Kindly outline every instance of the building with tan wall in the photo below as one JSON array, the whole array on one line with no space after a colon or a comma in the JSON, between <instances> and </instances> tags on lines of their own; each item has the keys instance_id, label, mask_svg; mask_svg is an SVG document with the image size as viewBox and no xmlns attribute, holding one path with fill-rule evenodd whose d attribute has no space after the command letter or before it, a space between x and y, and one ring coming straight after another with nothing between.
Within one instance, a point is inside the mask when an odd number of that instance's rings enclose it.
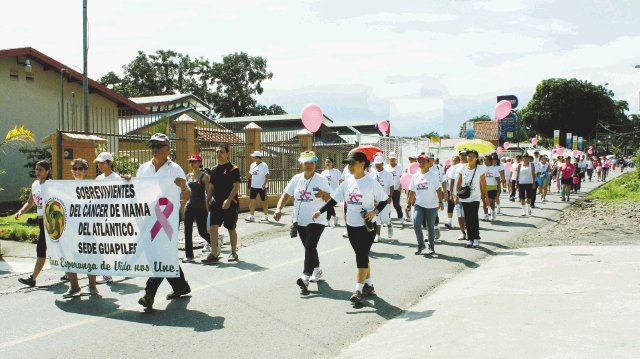
<instances>
[{"instance_id":1,"label":"building with tan wall","mask_svg":"<svg viewBox=\"0 0 640 359\"><path fill-rule=\"evenodd\" d=\"M67 131L83 131L83 106L82 75L71 68L32 48L26 48L0 50L0 134L4 134L15 126L23 125L34 133L36 141L35 146L42 146L42 140L59 129ZM125 97L92 80L89 80L89 133L118 132L118 114L122 112L144 114L148 112L145 108L131 101ZM0 203L17 201L20 188L29 186L33 179L28 176L28 169L24 167L26 156L15 149L9 149L0 154L0 167L7 172L0 176L0 186L5 190L0 192Z\"/></svg>"}]
</instances>

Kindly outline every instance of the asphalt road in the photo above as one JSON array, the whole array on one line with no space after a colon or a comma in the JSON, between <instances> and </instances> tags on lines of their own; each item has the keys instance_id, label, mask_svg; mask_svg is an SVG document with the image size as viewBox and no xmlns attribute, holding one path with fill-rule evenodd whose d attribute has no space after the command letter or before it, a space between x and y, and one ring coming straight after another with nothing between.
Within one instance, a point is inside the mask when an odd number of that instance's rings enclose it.
<instances>
[{"instance_id":1,"label":"asphalt road","mask_svg":"<svg viewBox=\"0 0 640 359\"><path fill-rule=\"evenodd\" d=\"M371 255L373 280L378 294L361 308L354 308L348 301L355 284L355 258L347 239L342 239L343 227L326 229L319 244L320 259L326 280L310 286L310 295L301 295L295 281L302 270L303 250L299 240L282 236L245 247L239 253L241 262L234 264L223 263L217 266L203 266L199 264L182 264L192 290L192 295L170 302L163 298L171 290L167 282L161 286L152 312L144 312L136 302L143 292L145 278L119 280L110 285L99 285L100 296L86 296L65 300L60 296L68 289L66 284L22 290L0 295L2 330L0 337L0 357L152 357L186 356L195 357L269 357L286 358L335 356L346 346L375 331L380 325L401 314L408 314L417 319L431 316L431 311L414 312L409 308L440 284L464 270L478 268L488 257L518 253L508 249L510 239L548 223L567 205L554 195L528 218L519 217L521 210L503 198L503 213L494 224L481 222L482 249L464 249L464 243L456 240L459 230L442 231L442 242L435 243L438 255L432 257L414 256L416 244L413 228L395 229L395 239L374 244ZM424 333L407 333L406 341L416 340ZM583 184L583 190L595 187L599 182Z\"/></svg>"}]
</instances>

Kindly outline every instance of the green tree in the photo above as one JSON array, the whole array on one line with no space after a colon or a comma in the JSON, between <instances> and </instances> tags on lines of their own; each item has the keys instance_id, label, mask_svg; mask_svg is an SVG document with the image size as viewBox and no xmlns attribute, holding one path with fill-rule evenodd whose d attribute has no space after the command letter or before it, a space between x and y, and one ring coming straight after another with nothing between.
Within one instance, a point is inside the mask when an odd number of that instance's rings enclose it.
<instances>
[{"instance_id":1,"label":"green tree","mask_svg":"<svg viewBox=\"0 0 640 359\"><path fill-rule=\"evenodd\" d=\"M432 132L424 133L423 134L419 136L423 138L439 137L443 139L447 139L451 138L449 134L446 134L440 135L438 131L430 131Z\"/></svg>"}]
</instances>

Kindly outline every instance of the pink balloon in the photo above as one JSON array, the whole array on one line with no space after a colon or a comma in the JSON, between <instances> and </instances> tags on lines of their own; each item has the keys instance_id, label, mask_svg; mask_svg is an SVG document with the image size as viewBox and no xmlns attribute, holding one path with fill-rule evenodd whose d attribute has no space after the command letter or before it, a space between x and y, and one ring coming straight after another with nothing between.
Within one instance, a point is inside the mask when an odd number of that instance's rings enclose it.
<instances>
[{"instance_id":1,"label":"pink balloon","mask_svg":"<svg viewBox=\"0 0 640 359\"><path fill-rule=\"evenodd\" d=\"M535 136L531 141L533 146L537 146L538 142L538 140Z\"/></svg>"},{"instance_id":2,"label":"pink balloon","mask_svg":"<svg viewBox=\"0 0 640 359\"><path fill-rule=\"evenodd\" d=\"M593 146L591 145L590 144L589 149L593 149Z\"/></svg>"},{"instance_id":3,"label":"pink balloon","mask_svg":"<svg viewBox=\"0 0 640 359\"><path fill-rule=\"evenodd\" d=\"M503 148L501 147L497 147L496 151L498 155L501 155L503 151Z\"/></svg>"},{"instance_id":4,"label":"pink balloon","mask_svg":"<svg viewBox=\"0 0 640 359\"><path fill-rule=\"evenodd\" d=\"M556 152L557 154L562 156L564 152L564 148L561 147L557 149Z\"/></svg>"},{"instance_id":5,"label":"pink balloon","mask_svg":"<svg viewBox=\"0 0 640 359\"><path fill-rule=\"evenodd\" d=\"M573 150L572 154L574 158L577 157L578 157L578 150Z\"/></svg>"},{"instance_id":6,"label":"pink balloon","mask_svg":"<svg viewBox=\"0 0 640 359\"><path fill-rule=\"evenodd\" d=\"M410 174L414 174L418 171L419 167L419 163L415 162L416 163L412 163L409 167L409 172Z\"/></svg>"},{"instance_id":7,"label":"pink balloon","mask_svg":"<svg viewBox=\"0 0 640 359\"><path fill-rule=\"evenodd\" d=\"M552 154L556 154L557 153L557 149L552 149Z\"/></svg>"},{"instance_id":8,"label":"pink balloon","mask_svg":"<svg viewBox=\"0 0 640 359\"><path fill-rule=\"evenodd\" d=\"M591 155L593 153L593 149L591 148L589 148L587 152L587 153Z\"/></svg>"},{"instance_id":9,"label":"pink balloon","mask_svg":"<svg viewBox=\"0 0 640 359\"><path fill-rule=\"evenodd\" d=\"M381 133L388 135L390 134L390 122L387 120L383 120L378 122L378 128Z\"/></svg>"},{"instance_id":10,"label":"pink balloon","mask_svg":"<svg viewBox=\"0 0 640 359\"><path fill-rule=\"evenodd\" d=\"M505 143L504 141L503 148L507 150L508 150L510 146L510 144L507 140Z\"/></svg>"},{"instance_id":11,"label":"pink balloon","mask_svg":"<svg viewBox=\"0 0 640 359\"><path fill-rule=\"evenodd\" d=\"M402 175L400 181L401 187L405 190L410 190L410 186L412 177L412 174L408 173L406 173Z\"/></svg>"},{"instance_id":12,"label":"pink balloon","mask_svg":"<svg viewBox=\"0 0 640 359\"><path fill-rule=\"evenodd\" d=\"M445 166L449 166L451 165L451 161L452 160L449 159L445 160L444 164Z\"/></svg>"},{"instance_id":13,"label":"pink balloon","mask_svg":"<svg viewBox=\"0 0 640 359\"><path fill-rule=\"evenodd\" d=\"M316 104L310 103L303 108L301 117L303 125L309 132L313 133L317 132L320 128L324 120L323 110Z\"/></svg>"},{"instance_id":14,"label":"pink balloon","mask_svg":"<svg viewBox=\"0 0 640 359\"><path fill-rule=\"evenodd\" d=\"M512 169L512 164L513 163L509 162L505 164L505 168L507 171L511 171Z\"/></svg>"},{"instance_id":15,"label":"pink balloon","mask_svg":"<svg viewBox=\"0 0 640 359\"><path fill-rule=\"evenodd\" d=\"M512 109L511 102L507 100L503 100L499 102L498 102L495 108L495 116L497 120L501 120L508 116L510 113Z\"/></svg>"}]
</instances>

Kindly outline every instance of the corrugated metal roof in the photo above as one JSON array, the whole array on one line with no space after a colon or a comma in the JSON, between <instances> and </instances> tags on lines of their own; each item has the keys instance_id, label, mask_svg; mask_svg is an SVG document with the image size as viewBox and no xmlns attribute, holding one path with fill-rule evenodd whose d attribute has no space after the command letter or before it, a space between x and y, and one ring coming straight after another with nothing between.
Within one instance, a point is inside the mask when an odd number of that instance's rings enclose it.
<instances>
[{"instance_id":1,"label":"corrugated metal roof","mask_svg":"<svg viewBox=\"0 0 640 359\"><path fill-rule=\"evenodd\" d=\"M188 97L192 95L190 92L186 94L174 94L154 96L138 97L132 97L129 99L139 104L144 104L164 102L171 102L179 100Z\"/></svg>"},{"instance_id":2,"label":"corrugated metal roof","mask_svg":"<svg viewBox=\"0 0 640 359\"><path fill-rule=\"evenodd\" d=\"M139 130L146 127L151 126L166 118L172 119L185 114L189 114L191 118L198 117L210 124L212 126L217 128L217 130L231 132L230 130L203 115L191 108L181 108L162 113L158 113L146 115L130 116L119 117L119 131L120 135L128 134Z\"/></svg>"}]
</instances>

